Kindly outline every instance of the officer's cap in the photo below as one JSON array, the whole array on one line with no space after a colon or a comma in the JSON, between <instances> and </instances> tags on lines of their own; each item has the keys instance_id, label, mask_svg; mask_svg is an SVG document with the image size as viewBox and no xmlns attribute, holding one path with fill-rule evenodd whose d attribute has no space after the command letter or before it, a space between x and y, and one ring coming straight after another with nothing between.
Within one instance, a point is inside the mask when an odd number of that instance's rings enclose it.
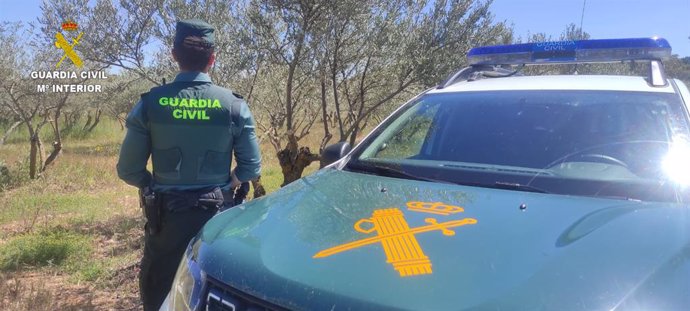
<instances>
[{"instance_id":1,"label":"officer's cap","mask_svg":"<svg viewBox=\"0 0 690 311\"><path fill-rule=\"evenodd\" d=\"M207 47L213 47L215 42L214 35L214 27L202 20L198 19L188 19L188 20L177 21L174 45L197 45Z\"/></svg>"}]
</instances>

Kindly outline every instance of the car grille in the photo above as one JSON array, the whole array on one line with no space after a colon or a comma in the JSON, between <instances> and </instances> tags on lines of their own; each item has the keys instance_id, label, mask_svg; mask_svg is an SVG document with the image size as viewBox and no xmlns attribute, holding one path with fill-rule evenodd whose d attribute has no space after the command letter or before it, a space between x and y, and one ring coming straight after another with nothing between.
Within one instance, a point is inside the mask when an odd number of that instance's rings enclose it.
<instances>
[{"instance_id":1,"label":"car grille","mask_svg":"<svg viewBox=\"0 0 690 311\"><path fill-rule=\"evenodd\" d=\"M233 288L227 286L218 281L209 279L204 303L206 305L200 310L211 311L282 311L286 309L239 291Z\"/></svg>"}]
</instances>

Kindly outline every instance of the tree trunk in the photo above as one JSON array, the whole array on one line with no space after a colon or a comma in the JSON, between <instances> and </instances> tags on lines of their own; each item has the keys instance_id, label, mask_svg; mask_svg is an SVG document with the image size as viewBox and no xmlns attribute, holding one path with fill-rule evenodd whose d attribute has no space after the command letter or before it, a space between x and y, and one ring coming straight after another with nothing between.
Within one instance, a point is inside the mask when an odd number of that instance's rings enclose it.
<instances>
[{"instance_id":1,"label":"tree trunk","mask_svg":"<svg viewBox=\"0 0 690 311\"><path fill-rule=\"evenodd\" d=\"M265 195L266 193L266 191L261 182L261 177L259 176L256 180L252 180L251 182L254 190L253 194L253 198L258 198Z\"/></svg>"},{"instance_id":2,"label":"tree trunk","mask_svg":"<svg viewBox=\"0 0 690 311\"><path fill-rule=\"evenodd\" d=\"M42 171L46 171L45 170L49 165L53 163L56 158L61 154L62 146L60 142L56 140L53 144L53 149L51 153L46 160L43 166Z\"/></svg>"},{"instance_id":3,"label":"tree trunk","mask_svg":"<svg viewBox=\"0 0 690 311\"><path fill-rule=\"evenodd\" d=\"M349 140L349 144L352 146L355 146L356 141L357 137L359 128L358 126L355 126L354 130L352 132Z\"/></svg>"},{"instance_id":4,"label":"tree trunk","mask_svg":"<svg viewBox=\"0 0 690 311\"><path fill-rule=\"evenodd\" d=\"M90 127L88 128L87 132L92 132L98 124L99 124L102 113L103 112L99 109L98 109L95 116L94 120Z\"/></svg>"},{"instance_id":5,"label":"tree trunk","mask_svg":"<svg viewBox=\"0 0 690 311\"><path fill-rule=\"evenodd\" d=\"M6 140L14 131L22 122L21 121L17 121L11 125L3 136L0 140L0 146L4 145L4 144Z\"/></svg>"},{"instance_id":6,"label":"tree trunk","mask_svg":"<svg viewBox=\"0 0 690 311\"><path fill-rule=\"evenodd\" d=\"M278 152L277 156L283 173L284 180L280 187L282 187L300 178L305 168L311 164L311 163L320 159L319 155L312 153L308 147L299 147L295 135L289 135L288 139L289 141L285 148Z\"/></svg>"},{"instance_id":7,"label":"tree trunk","mask_svg":"<svg viewBox=\"0 0 690 311\"><path fill-rule=\"evenodd\" d=\"M39 151L38 142L39 141L37 133L33 131L30 125L26 125L29 127L30 139L30 145L29 168L29 174L31 179L35 179L37 176L37 159Z\"/></svg>"},{"instance_id":8,"label":"tree trunk","mask_svg":"<svg viewBox=\"0 0 690 311\"><path fill-rule=\"evenodd\" d=\"M82 131L86 131L90 126L92 121L92 117L90 112L88 113L87 114L87 120L85 124L82 129Z\"/></svg>"},{"instance_id":9,"label":"tree trunk","mask_svg":"<svg viewBox=\"0 0 690 311\"><path fill-rule=\"evenodd\" d=\"M343 141L345 138L343 119L340 112L340 105L338 97L337 73L337 70L334 65L331 74L331 78L333 94L333 99L335 107L335 115L337 119L338 123L338 127L340 135L340 141ZM334 57L334 64L336 60Z\"/></svg>"},{"instance_id":10,"label":"tree trunk","mask_svg":"<svg viewBox=\"0 0 690 311\"><path fill-rule=\"evenodd\" d=\"M122 116L117 116L116 118L121 128L121 130L124 130L125 129L125 125L126 123L125 118L121 117Z\"/></svg>"},{"instance_id":11,"label":"tree trunk","mask_svg":"<svg viewBox=\"0 0 690 311\"><path fill-rule=\"evenodd\" d=\"M56 109L54 115L54 119L50 122L53 130L55 140L52 145L53 149L51 152L42 164L41 168L41 172L45 171L49 165L53 163L60 154L62 149L62 145L60 125L61 114L62 106L61 106ZM43 161L43 159L40 160Z\"/></svg>"},{"instance_id":12,"label":"tree trunk","mask_svg":"<svg viewBox=\"0 0 690 311\"><path fill-rule=\"evenodd\" d=\"M44 150L42 141L39 134L40 130L35 131L36 135L37 156L37 164L36 162L38 173L36 177L37 177L43 172L43 168L42 164L44 163L45 155L45 150Z\"/></svg>"},{"instance_id":13,"label":"tree trunk","mask_svg":"<svg viewBox=\"0 0 690 311\"><path fill-rule=\"evenodd\" d=\"M66 113L66 114L64 119L65 125L62 130L64 132L68 132L72 130L76 125L80 118L80 112L82 111L77 110Z\"/></svg>"},{"instance_id":14,"label":"tree trunk","mask_svg":"<svg viewBox=\"0 0 690 311\"><path fill-rule=\"evenodd\" d=\"M322 116L322 120L324 128L324 136L321 142L319 149L319 153L321 153L331 139L333 135L330 133L329 128L327 108L327 91L325 78L322 73L320 82L321 88L321 100Z\"/></svg>"}]
</instances>

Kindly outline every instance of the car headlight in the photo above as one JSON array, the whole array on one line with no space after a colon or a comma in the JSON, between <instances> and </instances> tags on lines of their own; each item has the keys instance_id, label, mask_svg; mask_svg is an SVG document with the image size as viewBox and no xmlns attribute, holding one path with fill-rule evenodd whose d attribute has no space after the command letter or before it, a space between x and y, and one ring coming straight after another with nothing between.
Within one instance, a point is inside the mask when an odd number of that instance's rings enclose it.
<instances>
[{"instance_id":1,"label":"car headlight","mask_svg":"<svg viewBox=\"0 0 690 311\"><path fill-rule=\"evenodd\" d=\"M204 272L200 268L196 260L201 241L200 239L195 238L190 243L178 267L172 286L168 295L160 310L176 310L193 311L199 303L203 285L206 277Z\"/></svg>"}]
</instances>

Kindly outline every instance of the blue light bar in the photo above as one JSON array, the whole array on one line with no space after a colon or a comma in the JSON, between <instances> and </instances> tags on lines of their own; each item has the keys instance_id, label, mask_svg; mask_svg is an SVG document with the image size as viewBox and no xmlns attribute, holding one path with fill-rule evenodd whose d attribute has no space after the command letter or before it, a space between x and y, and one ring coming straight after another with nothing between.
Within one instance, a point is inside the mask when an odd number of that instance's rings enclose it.
<instances>
[{"instance_id":1,"label":"blue light bar","mask_svg":"<svg viewBox=\"0 0 690 311\"><path fill-rule=\"evenodd\" d=\"M613 62L629 60L659 60L669 58L671 54L671 47L667 40L655 37L653 38L607 39L599 40L584 40L545 42L508 45L479 47L471 49L467 55L470 65L531 64L566 63L590 63Z\"/></svg>"}]
</instances>

